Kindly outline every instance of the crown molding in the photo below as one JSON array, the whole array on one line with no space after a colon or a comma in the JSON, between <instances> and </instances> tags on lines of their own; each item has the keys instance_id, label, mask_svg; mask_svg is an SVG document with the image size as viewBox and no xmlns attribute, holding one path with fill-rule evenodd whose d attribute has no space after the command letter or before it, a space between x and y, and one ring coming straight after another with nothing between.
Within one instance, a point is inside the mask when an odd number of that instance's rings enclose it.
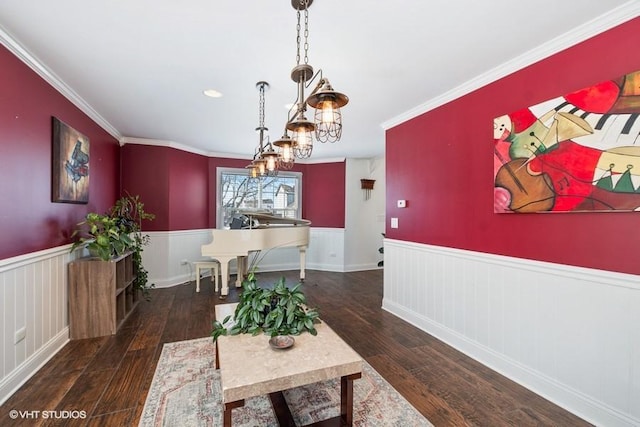
<instances>
[{"instance_id":1,"label":"crown molding","mask_svg":"<svg viewBox=\"0 0 640 427\"><path fill-rule=\"evenodd\" d=\"M201 155L206 157L225 158L248 160L252 160L253 156L234 153L215 152L202 150L186 145L172 141L154 139L150 139L130 137L123 137L119 140L121 146L128 144L147 145L152 146L167 147L177 149L183 151ZM335 157L337 158L309 159L296 160L296 163L303 164L330 163L341 162L345 161L345 157Z\"/></svg>"},{"instance_id":2,"label":"crown molding","mask_svg":"<svg viewBox=\"0 0 640 427\"><path fill-rule=\"evenodd\" d=\"M123 137L114 126L113 126L96 111L70 87L59 77L44 65L40 60L25 49L8 33L0 25L0 43L4 46L37 74L53 87L78 108L118 141Z\"/></svg>"},{"instance_id":3,"label":"crown molding","mask_svg":"<svg viewBox=\"0 0 640 427\"><path fill-rule=\"evenodd\" d=\"M143 138L129 137L121 137L119 141L121 146L128 144L147 145L154 146L167 147L177 149L183 151L201 155L205 156L209 156L211 154L209 152L202 150L180 143L172 141L164 140Z\"/></svg>"},{"instance_id":4,"label":"crown molding","mask_svg":"<svg viewBox=\"0 0 640 427\"><path fill-rule=\"evenodd\" d=\"M345 162L346 158L344 157L337 157L333 158L310 158L306 159L296 160L296 163L305 164L315 164L336 163L340 163Z\"/></svg>"},{"instance_id":5,"label":"crown molding","mask_svg":"<svg viewBox=\"0 0 640 427\"><path fill-rule=\"evenodd\" d=\"M422 104L382 123L381 127L386 130L443 105L502 78L583 41L639 16L640 12L640 2L632 0L623 5L545 43L491 70L472 79L453 89L433 98Z\"/></svg>"},{"instance_id":6,"label":"crown molding","mask_svg":"<svg viewBox=\"0 0 640 427\"><path fill-rule=\"evenodd\" d=\"M177 142L165 140L130 137L122 137L120 140L120 145L123 146L129 144L145 145L171 148L200 155L207 157L226 158L249 160L254 158L250 155L231 153L215 152L203 150Z\"/></svg>"}]
</instances>

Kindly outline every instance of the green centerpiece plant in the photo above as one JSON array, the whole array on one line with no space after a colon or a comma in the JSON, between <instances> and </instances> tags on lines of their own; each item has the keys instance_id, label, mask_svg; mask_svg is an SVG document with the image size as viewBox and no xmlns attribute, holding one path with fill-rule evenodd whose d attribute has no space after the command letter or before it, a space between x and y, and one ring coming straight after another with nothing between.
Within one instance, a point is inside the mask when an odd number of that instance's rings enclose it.
<instances>
[{"instance_id":1,"label":"green centerpiece plant","mask_svg":"<svg viewBox=\"0 0 640 427\"><path fill-rule=\"evenodd\" d=\"M278 280L271 289L258 286L255 275L252 271L243 282L241 295L233 316L228 316L221 321L217 320L213 321L213 328L211 335L215 341L222 335L237 335L241 333L248 333L255 335L263 333L273 337L283 335L299 335L305 331L315 336L317 332L314 325L320 322L318 310L306 307L306 298L301 289L302 283L299 283L292 288L286 286L284 277Z\"/></svg>"}]
</instances>

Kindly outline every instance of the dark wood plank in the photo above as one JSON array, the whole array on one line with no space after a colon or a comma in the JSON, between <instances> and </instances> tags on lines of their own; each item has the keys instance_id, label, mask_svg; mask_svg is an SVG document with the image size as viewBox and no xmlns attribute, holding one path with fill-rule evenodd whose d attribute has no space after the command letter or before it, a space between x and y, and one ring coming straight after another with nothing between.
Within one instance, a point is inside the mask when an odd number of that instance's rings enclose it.
<instances>
[{"instance_id":1,"label":"dark wood plank","mask_svg":"<svg viewBox=\"0 0 640 427\"><path fill-rule=\"evenodd\" d=\"M54 375L44 376L36 375L29 380L20 390L7 400L0 408L0 425L40 426L44 423L45 419L39 416L36 419L19 417L16 421L9 418L9 411L13 410L30 412L37 411L47 411L54 410L65 395L68 390L72 387L83 372L83 368L80 369L67 370L59 375ZM12 424L5 424L8 420ZM50 373L55 371L47 369Z\"/></svg>"},{"instance_id":2,"label":"dark wood plank","mask_svg":"<svg viewBox=\"0 0 640 427\"><path fill-rule=\"evenodd\" d=\"M447 425L458 426L465 426L472 425L450 402L429 390L425 383L414 377L411 372L385 354L381 354L366 359L368 363L414 406L417 410L423 414L436 426L443 426Z\"/></svg>"},{"instance_id":3,"label":"dark wood plank","mask_svg":"<svg viewBox=\"0 0 640 427\"><path fill-rule=\"evenodd\" d=\"M138 422L132 423L133 410L129 409L127 410L119 411L90 418L86 426L89 427L102 427L125 426L137 426Z\"/></svg>"},{"instance_id":4,"label":"dark wood plank","mask_svg":"<svg viewBox=\"0 0 640 427\"><path fill-rule=\"evenodd\" d=\"M78 378L55 409L57 411L83 411L85 417L73 418L64 418L49 420L43 424L47 427L71 425L75 427L85 426L91 415L94 411L96 403L95 396L101 396L114 374L116 369L99 370L99 371L87 370Z\"/></svg>"},{"instance_id":5,"label":"dark wood plank","mask_svg":"<svg viewBox=\"0 0 640 427\"><path fill-rule=\"evenodd\" d=\"M152 359L156 349L145 349L127 352L124 357L120 366L102 395L98 404L92 416L97 416L127 409L135 408L137 404L137 400L144 380L147 369Z\"/></svg>"},{"instance_id":6,"label":"dark wood plank","mask_svg":"<svg viewBox=\"0 0 640 427\"><path fill-rule=\"evenodd\" d=\"M164 331L166 323L168 320L167 314L171 311L175 297L175 294L161 293L151 301L140 304L141 312L144 319L137 328L135 337L131 343L130 350L140 350L146 348L157 346ZM153 306L154 310L147 310Z\"/></svg>"},{"instance_id":7,"label":"dark wood plank","mask_svg":"<svg viewBox=\"0 0 640 427\"><path fill-rule=\"evenodd\" d=\"M136 333L136 329L130 328L124 328L117 334L107 337L102 346L91 361L89 367L93 370L101 370L118 368L122 361L123 356L127 351Z\"/></svg>"},{"instance_id":8,"label":"dark wood plank","mask_svg":"<svg viewBox=\"0 0 640 427\"><path fill-rule=\"evenodd\" d=\"M192 284L183 284L176 287L175 297L167 318L166 325L160 340L162 342L175 342L187 339L187 327L191 314L191 308L194 298L197 294L195 288Z\"/></svg>"},{"instance_id":9,"label":"dark wood plank","mask_svg":"<svg viewBox=\"0 0 640 427\"><path fill-rule=\"evenodd\" d=\"M149 364L145 377L142 382L141 387L134 411L132 415L132 420L135 420L135 425L137 426L142 414L148 393L155 373L155 369L160 356L161 351L161 347L158 346L150 363Z\"/></svg>"}]
</instances>

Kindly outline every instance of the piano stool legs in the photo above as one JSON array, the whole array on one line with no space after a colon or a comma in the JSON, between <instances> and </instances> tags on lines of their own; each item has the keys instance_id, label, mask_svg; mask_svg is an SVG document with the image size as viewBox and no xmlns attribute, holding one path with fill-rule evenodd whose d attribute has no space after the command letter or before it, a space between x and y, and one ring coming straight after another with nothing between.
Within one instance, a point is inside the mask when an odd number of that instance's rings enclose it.
<instances>
[{"instance_id":1,"label":"piano stool legs","mask_svg":"<svg viewBox=\"0 0 640 427\"><path fill-rule=\"evenodd\" d=\"M214 291L218 292L219 261L215 260L209 261L196 261L193 263L195 267L196 271L196 292L200 292L200 280L201 274L200 270L205 269L209 269L211 272L212 281L214 284Z\"/></svg>"}]
</instances>

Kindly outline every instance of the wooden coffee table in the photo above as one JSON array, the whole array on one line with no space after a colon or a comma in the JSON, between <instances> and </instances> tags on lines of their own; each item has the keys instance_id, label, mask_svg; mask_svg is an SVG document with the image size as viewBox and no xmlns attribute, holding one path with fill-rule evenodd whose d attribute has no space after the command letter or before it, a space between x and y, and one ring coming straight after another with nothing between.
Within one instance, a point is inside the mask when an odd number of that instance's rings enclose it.
<instances>
[{"instance_id":1,"label":"wooden coffee table","mask_svg":"<svg viewBox=\"0 0 640 427\"><path fill-rule=\"evenodd\" d=\"M341 393L340 416L313 424L325 426L351 426L353 421L353 381L361 377L362 367L362 358L337 335L325 322L315 325L318 332L317 336L305 333L295 337L295 344L290 349L278 350L269 347L269 336L244 334L219 337L216 344L216 368L220 369L222 396L224 411L224 427L231 426L231 414L233 409L244 405L244 400L251 397L266 395L270 396L275 412L281 426L294 426L293 418L281 391L296 387L334 378L341 377ZM237 304L216 305L216 319L222 320L228 314L232 314Z\"/></svg>"}]
</instances>

